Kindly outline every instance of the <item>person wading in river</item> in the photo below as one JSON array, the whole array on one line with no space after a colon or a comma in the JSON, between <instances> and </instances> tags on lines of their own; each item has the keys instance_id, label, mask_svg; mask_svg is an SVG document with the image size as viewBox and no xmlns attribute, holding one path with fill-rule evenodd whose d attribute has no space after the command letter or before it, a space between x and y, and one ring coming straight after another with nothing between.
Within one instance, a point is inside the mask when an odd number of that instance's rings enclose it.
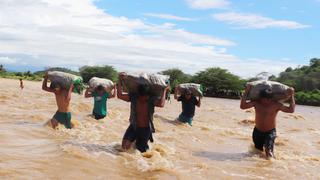
<instances>
[{"instance_id":1,"label":"person wading in river","mask_svg":"<svg viewBox=\"0 0 320 180\"><path fill-rule=\"evenodd\" d=\"M291 96L290 101L290 105L286 106L283 104L272 99L272 92L269 90L264 90L260 91L260 99L253 101L247 101L248 94L252 86L248 84L246 88L243 96L241 100L240 108L243 109L255 108L256 115L255 116L255 127L253 131L253 135L252 135L255 148L261 151L265 148L266 158L274 158L274 143L276 136L276 117L278 112L281 111L287 113L293 113L295 109L294 89L292 88L288 89Z\"/></svg>"},{"instance_id":2,"label":"person wading in river","mask_svg":"<svg viewBox=\"0 0 320 180\"><path fill-rule=\"evenodd\" d=\"M166 94L170 87L165 88L162 97L159 99L156 97L149 95L149 87L145 85L138 85L138 94L127 94L123 93L122 82L123 78L127 75L124 73L119 73L119 82L117 86L117 94L118 98L127 102L131 102L130 119L130 124L125 133L123 138L122 145L123 150L129 150L135 140L136 144L136 148L141 152L146 152L149 148L148 143L149 139L153 143L152 133L156 132L155 131L153 123L153 116L155 107L164 107L165 103Z\"/></svg>"},{"instance_id":3,"label":"person wading in river","mask_svg":"<svg viewBox=\"0 0 320 180\"><path fill-rule=\"evenodd\" d=\"M182 105L182 112L177 119L178 121L184 123L188 123L191 127L192 125L193 118L195 114L195 110L196 106L199 107L201 106L201 97L198 97L198 99L194 96L190 90L186 90L183 95L182 95L178 97L178 90L176 87L174 97L177 101L181 101Z\"/></svg>"},{"instance_id":4,"label":"person wading in river","mask_svg":"<svg viewBox=\"0 0 320 180\"><path fill-rule=\"evenodd\" d=\"M59 123L64 125L66 128L70 129L72 128L71 121L71 111L70 113L69 108L71 97L73 90L74 87L72 83L68 91L67 89L61 87L58 83L51 83L50 87L47 86L48 76L47 72L44 77L42 88L45 91L50 92L55 94L56 101L58 108L57 112L55 114L51 120L51 124L54 129L57 127Z\"/></svg>"}]
</instances>

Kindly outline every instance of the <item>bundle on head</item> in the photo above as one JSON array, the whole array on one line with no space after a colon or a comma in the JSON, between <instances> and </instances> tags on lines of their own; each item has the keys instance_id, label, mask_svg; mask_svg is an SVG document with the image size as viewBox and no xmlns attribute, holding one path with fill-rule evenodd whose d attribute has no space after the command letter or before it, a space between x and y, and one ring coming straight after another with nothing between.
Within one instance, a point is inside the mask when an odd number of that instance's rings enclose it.
<instances>
[{"instance_id":1,"label":"bundle on head","mask_svg":"<svg viewBox=\"0 0 320 180\"><path fill-rule=\"evenodd\" d=\"M50 86L57 86L57 85L64 89L69 90L69 89L72 83L74 85L74 89L73 92L75 93L82 94L84 87L83 81L81 77L71 74L63 72L55 71L49 71L48 74L48 79L51 81L52 85Z\"/></svg>"},{"instance_id":2,"label":"bundle on head","mask_svg":"<svg viewBox=\"0 0 320 180\"><path fill-rule=\"evenodd\" d=\"M199 96L202 97L203 95L203 89L201 85L200 84L190 83L183 83L185 84L181 84L177 86L179 93L183 95L186 95L187 92L191 92L191 94L195 96Z\"/></svg>"},{"instance_id":3,"label":"bundle on head","mask_svg":"<svg viewBox=\"0 0 320 180\"><path fill-rule=\"evenodd\" d=\"M127 73L127 74L124 78L122 83L124 87L124 91L134 94L139 94L139 90L142 86L147 90L147 94L153 96L162 96L162 94L164 90L169 84L169 76L151 73Z\"/></svg>"},{"instance_id":4,"label":"bundle on head","mask_svg":"<svg viewBox=\"0 0 320 180\"><path fill-rule=\"evenodd\" d=\"M112 92L110 91L114 88L114 84L111 80L102 78L94 77L90 79L88 83L90 88L91 89L93 90L99 87L99 86L107 90L107 92Z\"/></svg>"},{"instance_id":5,"label":"bundle on head","mask_svg":"<svg viewBox=\"0 0 320 180\"><path fill-rule=\"evenodd\" d=\"M285 85L278 82L270 81L256 81L252 82L247 83L250 84L252 87L248 95L248 99L253 100L257 100L261 98L267 98L272 99L276 101L284 101L291 97L290 96L289 91L288 92L289 87Z\"/></svg>"}]
</instances>

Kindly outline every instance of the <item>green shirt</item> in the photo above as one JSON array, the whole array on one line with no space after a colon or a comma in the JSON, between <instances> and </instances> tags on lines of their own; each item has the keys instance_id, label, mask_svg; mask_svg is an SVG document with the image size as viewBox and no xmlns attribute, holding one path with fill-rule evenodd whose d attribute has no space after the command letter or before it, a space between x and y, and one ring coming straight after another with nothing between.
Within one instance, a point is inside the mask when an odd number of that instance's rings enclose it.
<instances>
[{"instance_id":1,"label":"green shirt","mask_svg":"<svg viewBox=\"0 0 320 180\"><path fill-rule=\"evenodd\" d=\"M92 95L94 98L94 106L93 113L104 116L108 115L107 114L107 100L109 96L109 93L105 92L101 97L97 92L93 92Z\"/></svg>"}]
</instances>

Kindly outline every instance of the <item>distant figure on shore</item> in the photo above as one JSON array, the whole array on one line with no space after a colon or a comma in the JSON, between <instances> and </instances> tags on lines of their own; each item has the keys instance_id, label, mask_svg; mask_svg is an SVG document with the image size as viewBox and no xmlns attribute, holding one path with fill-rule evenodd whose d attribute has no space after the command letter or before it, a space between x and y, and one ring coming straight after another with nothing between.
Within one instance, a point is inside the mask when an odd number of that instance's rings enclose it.
<instances>
[{"instance_id":1,"label":"distant figure on shore","mask_svg":"<svg viewBox=\"0 0 320 180\"><path fill-rule=\"evenodd\" d=\"M72 92L74 87L72 83L68 91L67 89L61 87L58 83L51 82L51 83L50 87L47 86L48 76L47 72L44 77L42 88L45 91L50 92L55 94L56 101L58 108L57 112L55 114L51 120L51 124L54 129L57 127L59 123L64 125L66 128L70 129L72 128L71 121L71 114L69 110L69 108L71 97Z\"/></svg>"},{"instance_id":2,"label":"distant figure on shore","mask_svg":"<svg viewBox=\"0 0 320 180\"><path fill-rule=\"evenodd\" d=\"M111 94L111 96L104 87L100 85L92 92L89 88L86 89L85 94L85 98L89 98L93 97L94 99L94 106L93 111L92 113L95 119L98 120L105 118L107 115L107 100L115 97L116 93L116 86L114 86L114 88Z\"/></svg>"},{"instance_id":3,"label":"distant figure on shore","mask_svg":"<svg viewBox=\"0 0 320 180\"><path fill-rule=\"evenodd\" d=\"M19 79L20 83L20 87L22 91L24 88L24 83L22 78Z\"/></svg>"},{"instance_id":4,"label":"distant figure on shore","mask_svg":"<svg viewBox=\"0 0 320 180\"><path fill-rule=\"evenodd\" d=\"M169 87L166 88L161 98L159 99L156 97L149 95L149 87L145 85L139 85L137 94L124 94L121 82L126 75L125 73L119 73L119 82L117 86L117 94L118 98L127 102L131 102L130 119L129 118L130 124L125 133L123 139L122 144L122 148L127 151L132 145L133 142L136 141L136 148L141 152L146 152L149 148L148 143L149 139L153 143L152 133L156 132L155 131L153 123L153 117L155 106L160 107L164 107L165 103L166 94L169 89Z\"/></svg>"},{"instance_id":5,"label":"distant figure on shore","mask_svg":"<svg viewBox=\"0 0 320 180\"><path fill-rule=\"evenodd\" d=\"M175 90L174 98L178 101L182 103L182 112L177 119L178 121L184 123L188 123L191 127L192 125L193 118L195 114L195 108L196 106L199 107L201 106L201 97L198 97L198 99L194 96L190 90L186 90L184 94L178 97L178 90L176 87Z\"/></svg>"},{"instance_id":6,"label":"distant figure on shore","mask_svg":"<svg viewBox=\"0 0 320 180\"><path fill-rule=\"evenodd\" d=\"M240 109L248 109L254 107L256 112L255 119L255 127L253 131L253 135L252 135L255 148L261 151L265 148L266 158L274 158L274 142L276 138L276 117L278 112L280 111L288 113L293 113L295 109L294 89L292 87L288 90L291 96L290 99L290 106L286 106L279 102L272 100L272 93L268 90L264 90L260 91L260 99L253 101L247 101L248 94L252 86L248 84L241 100Z\"/></svg>"}]
</instances>

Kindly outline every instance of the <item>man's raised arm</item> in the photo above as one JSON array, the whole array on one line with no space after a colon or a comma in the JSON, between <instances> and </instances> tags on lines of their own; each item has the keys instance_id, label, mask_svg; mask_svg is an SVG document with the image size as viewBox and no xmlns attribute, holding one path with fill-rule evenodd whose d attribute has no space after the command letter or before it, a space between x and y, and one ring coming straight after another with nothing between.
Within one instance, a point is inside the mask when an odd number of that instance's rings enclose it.
<instances>
[{"instance_id":1,"label":"man's raised arm","mask_svg":"<svg viewBox=\"0 0 320 180\"><path fill-rule=\"evenodd\" d=\"M292 88L291 87L288 91L290 92L291 96L290 100L290 104L289 107L284 105L283 104L280 108L281 111L288 113L293 113L295 110L295 99L294 95L295 95L294 91L296 91Z\"/></svg>"},{"instance_id":2,"label":"man's raised arm","mask_svg":"<svg viewBox=\"0 0 320 180\"><path fill-rule=\"evenodd\" d=\"M164 107L165 103L166 97L167 92L170 90L170 86L167 86L164 90L163 94L160 100L158 100L155 102L155 106L160 107Z\"/></svg>"},{"instance_id":3,"label":"man's raised arm","mask_svg":"<svg viewBox=\"0 0 320 180\"><path fill-rule=\"evenodd\" d=\"M122 85L122 81L125 75L126 77L126 74L124 73L120 73L119 76L119 82L117 84L117 97L122 100L129 102L130 100L129 96L128 94L124 94L123 91Z\"/></svg>"},{"instance_id":4,"label":"man's raised arm","mask_svg":"<svg viewBox=\"0 0 320 180\"><path fill-rule=\"evenodd\" d=\"M248 84L246 87L245 91L241 99L240 108L243 109L248 109L254 107L254 103L250 101L248 103L247 101L247 97L250 90L252 86Z\"/></svg>"},{"instance_id":5,"label":"man's raised arm","mask_svg":"<svg viewBox=\"0 0 320 180\"><path fill-rule=\"evenodd\" d=\"M48 73L46 72L44 76L43 85L42 83L42 88L44 91L51 92L55 92L47 86L48 78Z\"/></svg>"}]
</instances>

